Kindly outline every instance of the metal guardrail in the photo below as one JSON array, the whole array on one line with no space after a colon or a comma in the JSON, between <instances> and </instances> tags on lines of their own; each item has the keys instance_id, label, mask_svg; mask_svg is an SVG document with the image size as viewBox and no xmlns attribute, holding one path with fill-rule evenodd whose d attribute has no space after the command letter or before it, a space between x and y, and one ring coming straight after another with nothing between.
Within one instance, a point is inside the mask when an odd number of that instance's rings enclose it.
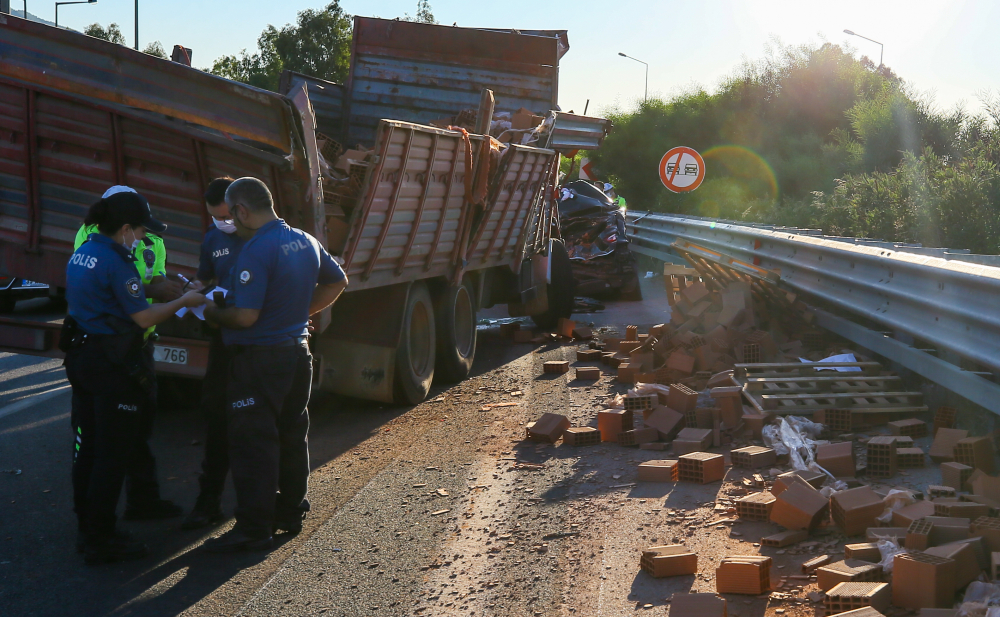
<instances>
[{"instance_id":1,"label":"metal guardrail","mask_svg":"<svg viewBox=\"0 0 1000 617\"><path fill-rule=\"evenodd\" d=\"M1000 375L1000 267L975 262L1000 263L995 257L963 254L949 249L934 249L872 240L821 236L817 231L740 224L677 215L631 212L626 215L632 251L668 261L680 261L669 249L674 240L683 239L781 273L781 285L831 310L816 310L819 324L939 384L1000 415L1000 386L976 373L959 367L964 360ZM944 352L941 358L894 338L899 333ZM878 332L852 321L858 317L890 332Z\"/></svg>"}]
</instances>

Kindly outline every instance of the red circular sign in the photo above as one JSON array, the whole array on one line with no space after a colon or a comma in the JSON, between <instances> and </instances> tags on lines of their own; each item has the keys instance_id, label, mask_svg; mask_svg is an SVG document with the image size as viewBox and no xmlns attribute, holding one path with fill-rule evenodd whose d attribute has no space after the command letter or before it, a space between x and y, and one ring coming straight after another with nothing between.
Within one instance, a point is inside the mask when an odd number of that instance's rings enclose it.
<instances>
[{"instance_id":1,"label":"red circular sign","mask_svg":"<svg viewBox=\"0 0 1000 617\"><path fill-rule=\"evenodd\" d=\"M659 174L661 181L665 187L673 192L678 193L693 191L700 186L705 176L705 162L699 153L690 147L679 146L671 149L662 157L659 166Z\"/></svg>"}]
</instances>

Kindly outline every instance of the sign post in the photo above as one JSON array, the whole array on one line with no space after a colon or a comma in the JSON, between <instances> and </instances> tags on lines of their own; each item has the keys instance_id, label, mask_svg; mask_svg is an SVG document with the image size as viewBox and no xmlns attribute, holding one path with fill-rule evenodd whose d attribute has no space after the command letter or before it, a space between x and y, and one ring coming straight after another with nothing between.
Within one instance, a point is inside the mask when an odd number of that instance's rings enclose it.
<instances>
[{"instance_id":1,"label":"sign post","mask_svg":"<svg viewBox=\"0 0 1000 617\"><path fill-rule=\"evenodd\" d=\"M673 192L678 193L690 192L698 188L704 180L705 174L705 162L699 153L690 147L679 146L671 149L662 157L659 166L659 174L661 181L666 188Z\"/></svg>"}]
</instances>

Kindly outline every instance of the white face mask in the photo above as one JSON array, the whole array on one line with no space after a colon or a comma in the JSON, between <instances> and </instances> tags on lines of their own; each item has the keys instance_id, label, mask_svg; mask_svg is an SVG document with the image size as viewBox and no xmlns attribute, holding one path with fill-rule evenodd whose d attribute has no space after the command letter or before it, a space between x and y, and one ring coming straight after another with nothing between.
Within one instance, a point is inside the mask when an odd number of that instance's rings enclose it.
<instances>
[{"instance_id":1,"label":"white face mask","mask_svg":"<svg viewBox=\"0 0 1000 617\"><path fill-rule=\"evenodd\" d=\"M231 234L236 232L236 227L234 224L232 219L222 220L217 219L213 218L213 222L216 227L221 231L227 234Z\"/></svg>"},{"instance_id":2,"label":"white face mask","mask_svg":"<svg viewBox=\"0 0 1000 617\"><path fill-rule=\"evenodd\" d=\"M129 230L133 237L133 242L132 240L131 246L127 243L123 242L123 247L128 250L133 251L140 245L140 241L135 235L133 230ZM124 234L123 239L124 241Z\"/></svg>"}]
</instances>

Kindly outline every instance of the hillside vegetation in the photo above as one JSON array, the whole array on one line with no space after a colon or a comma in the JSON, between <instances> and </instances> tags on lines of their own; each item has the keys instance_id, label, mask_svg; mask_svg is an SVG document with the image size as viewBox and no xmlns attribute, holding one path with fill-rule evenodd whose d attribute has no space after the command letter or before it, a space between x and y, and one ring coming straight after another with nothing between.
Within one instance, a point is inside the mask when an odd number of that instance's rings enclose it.
<instances>
[{"instance_id":1,"label":"hillside vegetation","mask_svg":"<svg viewBox=\"0 0 1000 617\"><path fill-rule=\"evenodd\" d=\"M592 158L600 174L611 179L633 208L821 229L828 234L868 237L969 249L979 253L997 253L1000 246L999 108L994 100L986 100L987 115L974 117L960 109L939 112L887 67L875 67L867 58L857 59L837 45L827 44L817 47L784 48L761 61L745 63L712 94L699 88L668 99L651 99L634 111L610 113L616 127ZM665 151L679 144L696 148L706 158L707 178L699 190L676 195L663 188L655 169Z\"/></svg>"}]
</instances>

